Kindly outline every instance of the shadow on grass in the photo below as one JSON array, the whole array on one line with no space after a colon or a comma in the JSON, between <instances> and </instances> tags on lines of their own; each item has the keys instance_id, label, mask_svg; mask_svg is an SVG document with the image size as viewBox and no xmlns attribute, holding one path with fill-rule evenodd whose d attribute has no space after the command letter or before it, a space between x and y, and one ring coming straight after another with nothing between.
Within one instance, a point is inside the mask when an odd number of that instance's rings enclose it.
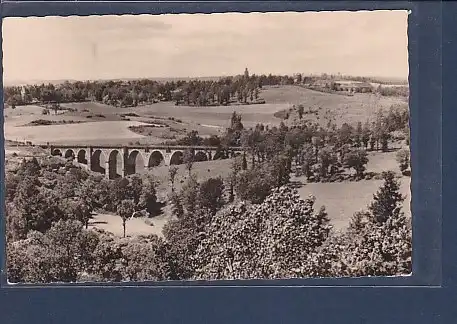
<instances>
[{"instance_id":1,"label":"shadow on grass","mask_svg":"<svg viewBox=\"0 0 457 324\"><path fill-rule=\"evenodd\" d=\"M289 186L294 189L298 189L304 186L305 185L304 183L300 181L294 180L289 182Z\"/></svg>"},{"instance_id":2,"label":"shadow on grass","mask_svg":"<svg viewBox=\"0 0 457 324\"><path fill-rule=\"evenodd\" d=\"M89 226L91 226L103 224L108 224L108 222L104 221L93 221L89 223Z\"/></svg>"}]
</instances>

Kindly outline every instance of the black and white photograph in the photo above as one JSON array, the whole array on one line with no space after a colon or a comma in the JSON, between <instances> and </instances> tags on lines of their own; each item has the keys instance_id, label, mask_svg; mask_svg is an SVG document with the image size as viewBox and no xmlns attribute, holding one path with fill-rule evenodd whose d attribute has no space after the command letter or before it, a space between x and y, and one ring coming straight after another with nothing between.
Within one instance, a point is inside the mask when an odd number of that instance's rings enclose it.
<instances>
[{"instance_id":1,"label":"black and white photograph","mask_svg":"<svg viewBox=\"0 0 457 324\"><path fill-rule=\"evenodd\" d=\"M410 132L408 45L408 11L355 11L136 15L4 18L2 25L5 175L4 216L6 231L6 273L9 284L223 280L284 279L382 276L409 276L412 271L412 240Z\"/></svg>"}]
</instances>

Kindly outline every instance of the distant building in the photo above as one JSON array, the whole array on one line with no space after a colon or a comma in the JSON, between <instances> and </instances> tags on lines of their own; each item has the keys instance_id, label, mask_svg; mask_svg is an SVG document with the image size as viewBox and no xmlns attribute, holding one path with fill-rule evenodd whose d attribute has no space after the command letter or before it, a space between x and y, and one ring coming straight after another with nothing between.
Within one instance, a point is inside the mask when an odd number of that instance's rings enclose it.
<instances>
[{"instance_id":1,"label":"distant building","mask_svg":"<svg viewBox=\"0 0 457 324\"><path fill-rule=\"evenodd\" d=\"M21 97L22 101L25 101L26 93L25 86L21 86Z\"/></svg>"},{"instance_id":2,"label":"distant building","mask_svg":"<svg viewBox=\"0 0 457 324\"><path fill-rule=\"evenodd\" d=\"M356 92L366 93L367 92L372 92L373 88L373 86L369 83L365 82L353 81L348 81L342 80L344 81L335 81L335 89L339 91Z\"/></svg>"},{"instance_id":3,"label":"distant building","mask_svg":"<svg viewBox=\"0 0 457 324\"><path fill-rule=\"evenodd\" d=\"M319 79L312 82L312 85L316 87L329 88L331 87L332 82L331 80L323 79Z\"/></svg>"}]
</instances>

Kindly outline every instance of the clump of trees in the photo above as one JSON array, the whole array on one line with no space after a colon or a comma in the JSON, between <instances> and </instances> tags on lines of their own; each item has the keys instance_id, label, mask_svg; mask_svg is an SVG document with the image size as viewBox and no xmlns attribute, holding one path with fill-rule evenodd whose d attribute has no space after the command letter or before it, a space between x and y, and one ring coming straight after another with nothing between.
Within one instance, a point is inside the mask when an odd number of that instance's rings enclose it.
<instances>
[{"instance_id":1,"label":"clump of trees","mask_svg":"<svg viewBox=\"0 0 457 324\"><path fill-rule=\"evenodd\" d=\"M409 97L409 87L405 85L406 86L387 86L379 85L376 90L376 92L383 96L404 97Z\"/></svg>"},{"instance_id":2,"label":"clump of trees","mask_svg":"<svg viewBox=\"0 0 457 324\"><path fill-rule=\"evenodd\" d=\"M309 182L328 182L363 179L367 176L365 172L369 151L379 151L386 152L390 150L389 143L394 139L402 136L409 144L409 113L406 106L401 105L391 107L387 112L380 110L372 122L358 123L355 127L347 123L338 126L331 115L325 115L326 125L301 118L288 126L282 121L278 127L259 124L249 129L245 128L241 120L241 115L233 112L230 126L222 136L200 137L196 131L192 131L184 138L166 144L173 145L205 145L217 147L217 151L213 159L226 158L231 157L228 148L240 146L246 149L248 156L243 157L253 170L256 165L268 160L274 160L279 156L285 158L288 164L287 170L294 171L299 175L305 174ZM255 173L260 171L247 171L247 177L255 177ZM303 106L297 106L299 115L302 107L305 112Z\"/></svg>"},{"instance_id":3,"label":"clump of trees","mask_svg":"<svg viewBox=\"0 0 457 324\"><path fill-rule=\"evenodd\" d=\"M75 220L80 222L87 228L93 213L97 210L112 212L123 211L121 217L126 219L132 216L133 212L144 211L153 215L158 211L155 180L151 176L144 179L136 175L129 178L122 178L114 180L108 180L100 176L90 175L85 171L71 164L60 161L50 161L40 164L36 157L29 160L23 160L17 169L7 173L6 178L6 205L7 235L9 239L14 240L25 239L29 232L36 231L43 233L50 229L51 225L60 220ZM123 216L127 205L131 206L132 211L129 216Z\"/></svg>"},{"instance_id":4,"label":"clump of trees","mask_svg":"<svg viewBox=\"0 0 457 324\"><path fill-rule=\"evenodd\" d=\"M286 157L282 156L276 156L270 161L263 161L254 168L242 170L236 173L234 181L235 181L235 186L234 188L237 195L240 199L257 203L262 202L270 193L272 189L289 183L291 170Z\"/></svg>"},{"instance_id":5,"label":"clump of trees","mask_svg":"<svg viewBox=\"0 0 457 324\"><path fill-rule=\"evenodd\" d=\"M84 230L81 222L69 219L67 220L60 220L55 223L45 232L35 231L29 232L26 239L15 241L8 244L7 249L8 279L11 282L35 282L39 283L60 282L76 282L81 272L91 266L94 260L92 254L96 247L98 242L98 236L93 232Z\"/></svg>"},{"instance_id":6,"label":"clump of trees","mask_svg":"<svg viewBox=\"0 0 457 324\"><path fill-rule=\"evenodd\" d=\"M245 74L234 77L226 77L216 81L209 81L193 80L184 84L173 91L172 98L176 105L198 106L229 105L233 103L241 103L245 104L252 103L266 103L259 98L260 90L262 86L260 78L254 75L250 76L246 68Z\"/></svg>"},{"instance_id":7,"label":"clump of trees","mask_svg":"<svg viewBox=\"0 0 457 324\"><path fill-rule=\"evenodd\" d=\"M411 270L412 249L411 244L411 219L402 212L402 205L405 197L400 194L400 183L395 179L395 175L390 171L383 173L384 183L373 198L373 202L368 206L368 210L356 213L352 220L348 231L338 235L334 235L322 248L317 254L314 260L326 263L326 269L325 275L336 276L380 276L396 274L409 274Z\"/></svg>"}]
</instances>

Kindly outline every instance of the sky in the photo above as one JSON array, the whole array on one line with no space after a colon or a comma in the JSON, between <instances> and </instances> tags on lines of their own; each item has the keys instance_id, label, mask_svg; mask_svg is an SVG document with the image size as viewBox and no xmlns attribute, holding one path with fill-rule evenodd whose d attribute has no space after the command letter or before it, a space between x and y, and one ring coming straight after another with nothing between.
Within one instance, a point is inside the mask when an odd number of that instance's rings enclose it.
<instances>
[{"instance_id":1,"label":"sky","mask_svg":"<svg viewBox=\"0 0 457 324\"><path fill-rule=\"evenodd\" d=\"M243 13L116 16L7 18L2 21L4 82L69 79L74 80L163 77L197 77L241 74L247 66L251 74L338 73L352 75L400 78L408 79L407 28L407 11L366 11L362 12Z\"/></svg>"}]
</instances>

